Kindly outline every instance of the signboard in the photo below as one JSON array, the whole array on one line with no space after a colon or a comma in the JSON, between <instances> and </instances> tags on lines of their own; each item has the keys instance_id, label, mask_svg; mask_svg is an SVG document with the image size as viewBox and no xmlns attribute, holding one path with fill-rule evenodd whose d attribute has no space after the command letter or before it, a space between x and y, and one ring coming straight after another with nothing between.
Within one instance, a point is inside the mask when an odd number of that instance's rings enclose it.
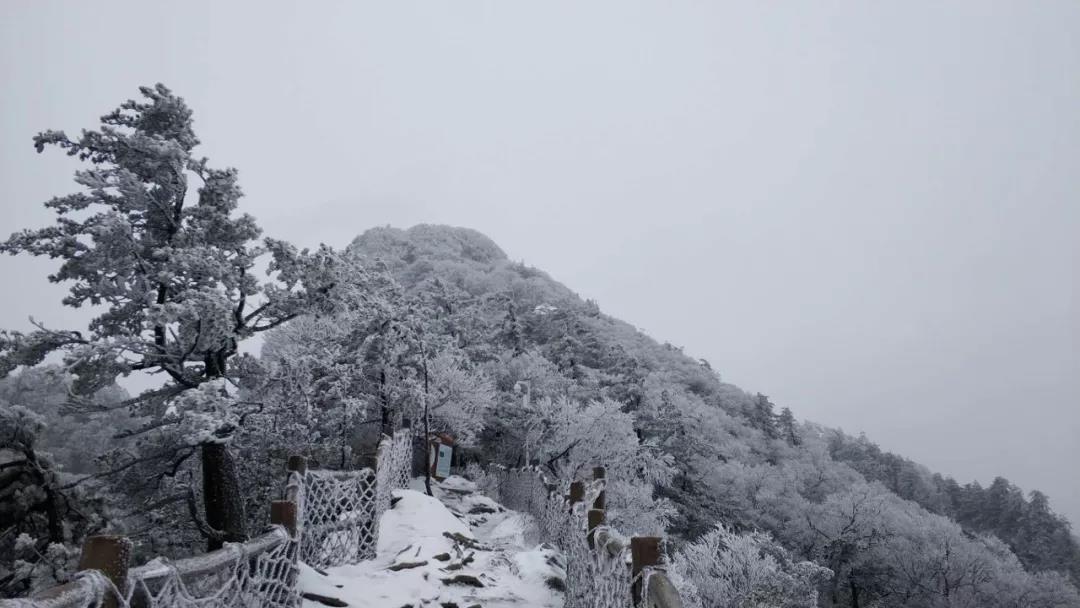
<instances>
[{"instance_id":1,"label":"signboard","mask_svg":"<svg viewBox=\"0 0 1080 608\"><path fill-rule=\"evenodd\" d=\"M437 444L438 451L436 460L435 475L436 478L443 479L450 476L450 469L452 453L452 446L441 444Z\"/></svg>"}]
</instances>

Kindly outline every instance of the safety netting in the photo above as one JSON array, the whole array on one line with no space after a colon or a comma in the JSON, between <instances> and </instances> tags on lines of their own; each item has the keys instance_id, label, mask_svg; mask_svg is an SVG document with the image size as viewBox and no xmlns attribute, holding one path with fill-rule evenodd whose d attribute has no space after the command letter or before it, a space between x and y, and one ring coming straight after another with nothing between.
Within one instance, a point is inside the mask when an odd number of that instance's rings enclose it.
<instances>
[{"instance_id":1,"label":"safety netting","mask_svg":"<svg viewBox=\"0 0 1080 608\"><path fill-rule=\"evenodd\" d=\"M379 517L390 506L392 490L406 487L410 478L411 456L411 431L404 429L380 442L376 470L291 472L283 494L296 508L295 534L280 525L244 543L227 543L223 548L207 554L173 561L160 557L129 571L121 589L98 570L81 571L72 582L45 591L34 598L0 600L0 608L80 608L107 606L122 608L297 608L302 603L297 587L298 559L318 568L353 563L373 557L377 542Z\"/></svg>"},{"instance_id":2,"label":"safety netting","mask_svg":"<svg viewBox=\"0 0 1080 608\"><path fill-rule=\"evenodd\" d=\"M376 474L370 469L346 472L326 471L308 471L304 478L305 507L303 513L303 532L300 559L313 567L322 568L356 562L372 557L377 540L377 501Z\"/></svg>"},{"instance_id":3,"label":"safety netting","mask_svg":"<svg viewBox=\"0 0 1080 608\"><path fill-rule=\"evenodd\" d=\"M552 480L536 467L513 469L492 466L484 470L472 468L467 472L487 495L511 509L530 514L535 522L539 541L553 544L561 549L566 559L566 581L565 608L627 608L633 605L631 590L632 579L628 540L608 526L599 526L591 531L588 527L587 511L604 487L604 479L598 479L585 484L583 499L571 504L568 493L569 481Z\"/></svg>"},{"instance_id":4,"label":"safety netting","mask_svg":"<svg viewBox=\"0 0 1080 608\"><path fill-rule=\"evenodd\" d=\"M411 436L408 431L400 431L393 437L387 437L380 443L375 470L367 468L356 471L308 471L304 478L304 504L302 522L301 560L314 567L323 568L354 563L375 557L378 540L378 523L381 516L389 507L393 490L407 487L411 464Z\"/></svg>"}]
</instances>

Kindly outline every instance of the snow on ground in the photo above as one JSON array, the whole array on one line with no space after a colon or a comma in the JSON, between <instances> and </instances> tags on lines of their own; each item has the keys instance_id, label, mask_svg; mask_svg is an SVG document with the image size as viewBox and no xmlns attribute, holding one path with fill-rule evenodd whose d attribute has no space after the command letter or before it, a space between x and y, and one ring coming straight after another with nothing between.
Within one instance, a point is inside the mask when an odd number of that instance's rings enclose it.
<instances>
[{"instance_id":1,"label":"snow on ground","mask_svg":"<svg viewBox=\"0 0 1080 608\"><path fill-rule=\"evenodd\" d=\"M473 482L453 476L440 483L432 481L434 498L423 493L423 480L413 480L412 489L394 491L395 505L382 516L376 558L366 562L327 569L325 574L301 563L300 588L305 593L338 599L355 608L444 608L561 607L564 599L559 589L565 575L562 556L551 547L532 545L536 527L529 516L508 510L478 492ZM305 598L304 608L322 608L325 604Z\"/></svg>"}]
</instances>

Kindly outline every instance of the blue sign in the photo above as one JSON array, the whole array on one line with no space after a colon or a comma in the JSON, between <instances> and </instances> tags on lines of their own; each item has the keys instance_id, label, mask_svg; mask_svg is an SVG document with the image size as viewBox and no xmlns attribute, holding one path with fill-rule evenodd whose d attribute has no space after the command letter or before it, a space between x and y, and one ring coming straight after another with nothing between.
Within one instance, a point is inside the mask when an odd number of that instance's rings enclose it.
<instances>
[{"instance_id":1,"label":"blue sign","mask_svg":"<svg viewBox=\"0 0 1080 608\"><path fill-rule=\"evenodd\" d=\"M450 476L450 470L452 451L452 447L448 445L439 444L436 465L435 476L439 478L445 478Z\"/></svg>"}]
</instances>

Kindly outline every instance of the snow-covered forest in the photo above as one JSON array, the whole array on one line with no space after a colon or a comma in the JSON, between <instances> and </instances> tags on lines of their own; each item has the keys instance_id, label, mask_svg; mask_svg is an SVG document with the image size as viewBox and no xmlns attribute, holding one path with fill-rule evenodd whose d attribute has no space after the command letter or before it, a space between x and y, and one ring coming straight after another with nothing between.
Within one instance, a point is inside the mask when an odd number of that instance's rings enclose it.
<instances>
[{"instance_id":1,"label":"snow-covered forest","mask_svg":"<svg viewBox=\"0 0 1080 608\"><path fill-rule=\"evenodd\" d=\"M54 281L70 289L62 304L94 311L86 327L55 327L43 312L31 331L3 331L0 341L0 597L17 597L70 577L84 537L105 532L128 535L140 557L192 555L249 537L267 524L266 504L289 454L304 454L324 468L353 469L372 459L380 434L398 431L408 419L415 434L451 433L466 462L512 466L535 463L562 479L581 477L599 463L608 467L608 508L612 523L627 534L662 532L668 539L669 561L688 605L707 607L783 606L1053 608L1080 606L1080 543L1040 491L1025 493L1002 477L987 486L960 481L878 448L872 440L798 419L798 412L724 382L722 371L603 312L540 270L511 260L488 237L467 228L428 225L370 228L343 248L302 249L262 234L257 219L245 212L239 173L202 156L191 110L175 92L157 84L76 135L44 130L34 141L39 152L64 153L83 161L73 191L44 202L57 214L55 225L19 228L0 248L4 253L55 259ZM134 395L122 388L128 377L149 375L156 386Z\"/></svg>"}]
</instances>

